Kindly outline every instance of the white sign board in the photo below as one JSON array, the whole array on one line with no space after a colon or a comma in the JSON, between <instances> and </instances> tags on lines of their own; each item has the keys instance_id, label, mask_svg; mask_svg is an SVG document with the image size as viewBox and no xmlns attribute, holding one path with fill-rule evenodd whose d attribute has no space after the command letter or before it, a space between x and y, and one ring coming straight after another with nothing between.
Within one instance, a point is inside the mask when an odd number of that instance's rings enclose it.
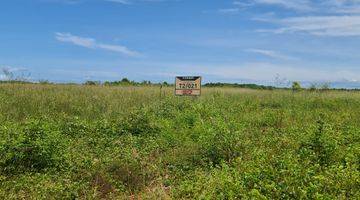
<instances>
[{"instance_id":1,"label":"white sign board","mask_svg":"<svg viewBox=\"0 0 360 200\"><path fill-rule=\"evenodd\" d=\"M201 77L199 76L181 76L177 77L176 76L175 87L175 95L180 96L200 96L201 94Z\"/></svg>"}]
</instances>

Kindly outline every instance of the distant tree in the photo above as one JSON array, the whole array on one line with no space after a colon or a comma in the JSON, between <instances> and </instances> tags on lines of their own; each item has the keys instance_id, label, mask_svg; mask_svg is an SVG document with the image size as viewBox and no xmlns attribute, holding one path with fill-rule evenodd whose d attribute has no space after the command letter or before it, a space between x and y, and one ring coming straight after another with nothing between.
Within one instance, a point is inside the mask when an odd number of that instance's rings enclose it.
<instances>
[{"instance_id":1,"label":"distant tree","mask_svg":"<svg viewBox=\"0 0 360 200\"><path fill-rule=\"evenodd\" d=\"M317 85L314 83L310 85L309 90L313 92L317 90Z\"/></svg>"},{"instance_id":2,"label":"distant tree","mask_svg":"<svg viewBox=\"0 0 360 200\"><path fill-rule=\"evenodd\" d=\"M14 74L10 69L5 67L6 68L2 68L1 70L4 75L6 80L13 80L14 78Z\"/></svg>"},{"instance_id":3,"label":"distant tree","mask_svg":"<svg viewBox=\"0 0 360 200\"><path fill-rule=\"evenodd\" d=\"M295 91L300 91L302 88L299 82L296 81L292 83L292 90Z\"/></svg>"},{"instance_id":4,"label":"distant tree","mask_svg":"<svg viewBox=\"0 0 360 200\"><path fill-rule=\"evenodd\" d=\"M0 70L2 73L4 81L13 82L21 83L20 82L26 83L24 82L30 82L31 73L29 72L26 71L28 70L21 68L15 68L5 67L1 69Z\"/></svg>"},{"instance_id":5,"label":"distant tree","mask_svg":"<svg viewBox=\"0 0 360 200\"><path fill-rule=\"evenodd\" d=\"M83 84L86 85L100 85L100 82L98 81L87 81Z\"/></svg>"},{"instance_id":6,"label":"distant tree","mask_svg":"<svg viewBox=\"0 0 360 200\"><path fill-rule=\"evenodd\" d=\"M276 89L276 88L272 86L268 86L253 84L247 84L229 83L222 83L218 82L216 83L207 83L203 86L206 87L225 87L242 88L256 89L267 90L271 90Z\"/></svg>"},{"instance_id":7,"label":"distant tree","mask_svg":"<svg viewBox=\"0 0 360 200\"><path fill-rule=\"evenodd\" d=\"M50 84L50 82L49 81L45 79L43 79L39 80L39 83L42 84L47 85L45 84Z\"/></svg>"},{"instance_id":8,"label":"distant tree","mask_svg":"<svg viewBox=\"0 0 360 200\"><path fill-rule=\"evenodd\" d=\"M329 90L330 88L330 83L326 82L324 84L323 82L320 86L320 89L323 91Z\"/></svg>"},{"instance_id":9,"label":"distant tree","mask_svg":"<svg viewBox=\"0 0 360 200\"><path fill-rule=\"evenodd\" d=\"M129 85L130 81L130 80L126 78L123 78L121 81L121 83L128 83Z\"/></svg>"},{"instance_id":10,"label":"distant tree","mask_svg":"<svg viewBox=\"0 0 360 200\"><path fill-rule=\"evenodd\" d=\"M283 78L279 75L281 74L276 74L274 82L276 87L286 87L288 84L288 80L285 78Z\"/></svg>"}]
</instances>

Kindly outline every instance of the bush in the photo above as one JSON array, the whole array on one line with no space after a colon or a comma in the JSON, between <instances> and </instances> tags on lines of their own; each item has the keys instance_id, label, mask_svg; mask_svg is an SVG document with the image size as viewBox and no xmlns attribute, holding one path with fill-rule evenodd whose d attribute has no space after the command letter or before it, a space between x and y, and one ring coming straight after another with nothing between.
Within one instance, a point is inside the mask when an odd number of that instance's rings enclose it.
<instances>
[{"instance_id":1,"label":"bush","mask_svg":"<svg viewBox=\"0 0 360 200\"><path fill-rule=\"evenodd\" d=\"M138 160L133 160L129 162L120 162L114 163L108 168L108 172L116 181L120 181L127 190L132 192L136 192L140 190L149 185L154 178L154 175L149 167L142 163Z\"/></svg>"},{"instance_id":2,"label":"bush","mask_svg":"<svg viewBox=\"0 0 360 200\"><path fill-rule=\"evenodd\" d=\"M328 166L333 160L334 156L336 156L336 152L337 146L336 141L329 135L329 131L331 131L331 127L330 127L324 122L322 118L320 118L317 122L317 128L313 134L311 134L310 138L306 141L303 142L300 147L300 154L303 159L310 159L313 163L317 163L321 166Z\"/></svg>"},{"instance_id":3,"label":"bush","mask_svg":"<svg viewBox=\"0 0 360 200\"><path fill-rule=\"evenodd\" d=\"M122 122L120 124L120 131L123 133L135 135L145 135L143 134L150 135L155 134L159 132L160 132L160 130L158 126L154 123L150 115L145 109L140 109L142 110L135 111L128 115L130 116L124 118Z\"/></svg>"},{"instance_id":4,"label":"bush","mask_svg":"<svg viewBox=\"0 0 360 200\"><path fill-rule=\"evenodd\" d=\"M229 164L233 160L241 156L245 150L244 141L241 136L242 132L239 130L236 131L231 129L227 125L222 122L215 122L217 123L211 131L203 134L200 140L203 158L206 162L213 166L217 166L224 162Z\"/></svg>"},{"instance_id":5,"label":"bush","mask_svg":"<svg viewBox=\"0 0 360 200\"><path fill-rule=\"evenodd\" d=\"M86 85L92 86L99 85L100 85L100 82L98 81L87 81L83 84Z\"/></svg>"},{"instance_id":6,"label":"bush","mask_svg":"<svg viewBox=\"0 0 360 200\"><path fill-rule=\"evenodd\" d=\"M300 91L302 88L299 82L293 82L292 85L292 90L295 91Z\"/></svg>"},{"instance_id":7,"label":"bush","mask_svg":"<svg viewBox=\"0 0 360 200\"><path fill-rule=\"evenodd\" d=\"M1 172L7 174L26 171L33 171L37 172L49 168L62 168L66 162L66 156L64 153L66 146L65 141L61 136L58 131L53 129L53 127L49 124L38 121L32 121L25 124L21 130L16 130L10 131L3 128L4 131L7 138L1 143L0 150L1 157L0 162Z\"/></svg>"}]
</instances>

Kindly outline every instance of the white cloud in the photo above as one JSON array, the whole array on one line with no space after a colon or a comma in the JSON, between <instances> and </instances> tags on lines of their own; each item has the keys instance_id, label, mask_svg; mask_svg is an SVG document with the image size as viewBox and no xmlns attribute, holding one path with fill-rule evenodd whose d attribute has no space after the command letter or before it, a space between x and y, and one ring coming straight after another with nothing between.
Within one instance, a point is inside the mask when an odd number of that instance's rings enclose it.
<instances>
[{"instance_id":1,"label":"white cloud","mask_svg":"<svg viewBox=\"0 0 360 200\"><path fill-rule=\"evenodd\" d=\"M156 73L165 76L184 75L184 71L190 71L192 75L201 75L208 78L226 80L254 80L264 82L273 82L277 76L283 77L290 81L294 81L333 82L342 81L345 77L349 80L360 80L360 73L354 73L354 70L348 70L344 68L337 68L339 69L329 68L330 69L319 67L298 65L278 64L263 62L247 62L245 63L216 65L210 64L193 64L189 63L177 64L168 64L165 66L171 66L171 70L163 70L152 67L151 73ZM157 64L156 66L161 66L161 64Z\"/></svg>"},{"instance_id":2,"label":"white cloud","mask_svg":"<svg viewBox=\"0 0 360 200\"><path fill-rule=\"evenodd\" d=\"M96 47L96 43L95 39L90 38L86 38L72 35L73 34L67 33L56 33L56 36L55 36L58 41L65 42L69 42L74 44L80 46L88 48L94 48Z\"/></svg>"},{"instance_id":3,"label":"white cloud","mask_svg":"<svg viewBox=\"0 0 360 200\"><path fill-rule=\"evenodd\" d=\"M127 48L128 47L118 45L114 45L102 44L101 43L97 45L99 49L100 48L106 50L117 52L130 56L134 56L141 55L138 52L132 51Z\"/></svg>"},{"instance_id":4,"label":"white cloud","mask_svg":"<svg viewBox=\"0 0 360 200\"><path fill-rule=\"evenodd\" d=\"M302 12L325 13L331 13L336 14L334 13L351 14L360 14L360 0L325 0L321 1L309 0L245 0L243 1L234 1L232 5L243 8L249 8L254 7L259 5L268 6L277 6L286 9L298 11Z\"/></svg>"},{"instance_id":5,"label":"white cloud","mask_svg":"<svg viewBox=\"0 0 360 200\"><path fill-rule=\"evenodd\" d=\"M315 7L313 7L310 0L247 0L244 1L234 1L233 4L234 5L238 7L244 8L248 8L253 7L258 5L271 6L276 6L284 8L298 11L303 11L301 12L307 11L311 11L315 10Z\"/></svg>"},{"instance_id":6,"label":"white cloud","mask_svg":"<svg viewBox=\"0 0 360 200\"><path fill-rule=\"evenodd\" d=\"M255 17L254 20L271 23L278 24L280 27L276 29L268 30L257 30L261 32L284 33L305 33L318 36L360 36L360 0L338 0L316 1L303 0L299 1L285 0L251 0L255 5L260 4L280 4L284 7L291 8L311 7L317 9L308 10L307 14L302 13L294 17L286 17L281 19L272 17ZM297 6L284 5L286 4L292 4Z\"/></svg>"},{"instance_id":7,"label":"white cloud","mask_svg":"<svg viewBox=\"0 0 360 200\"><path fill-rule=\"evenodd\" d=\"M257 62L253 63L245 63L241 65L235 66L229 66L219 67L212 69L205 70L205 73L208 73L210 75L221 77L225 79L247 79L263 81L273 81L276 76L280 75L280 76L292 81L298 80L301 81L330 81L332 82L342 80L346 77L350 79L359 80L360 76L353 72L345 70L337 70L331 69L328 70L316 68L306 68L302 66L298 66L294 65L293 66L268 63L262 63Z\"/></svg>"},{"instance_id":8,"label":"white cloud","mask_svg":"<svg viewBox=\"0 0 360 200\"><path fill-rule=\"evenodd\" d=\"M258 49L249 49L245 51L258 54L262 54L261 55L276 59L285 60L297 60L297 58L285 55L275 51L270 50Z\"/></svg>"},{"instance_id":9,"label":"white cloud","mask_svg":"<svg viewBox=\"0 0 360 200\"><path fill-rule=\"evenodd\" d=\"M332 13L345 14L359 14L360 12L360 1L358 0L328 0L324 2L321 5L325 11Z\"/></svg>"},{"instance_id":10,"label":"white cloud","mask_svg":"<svg viewBox=\"0 0 360 200\"><path fill-rule=\"evenodd\" d=\"M294 17L277 20L272 21L282 26L282 27L277 29L271 30L262 30L262 31L278 33L292 33L301 32L319 36L360 36L360 16L311 16L307 17Z\"/></svg>"},{"instance_id":11,"label":"white cloud","mask_svg":"<svg viewBox=\"0 0 360 200\"><path fill-rule=\"evenodd\" d=\"M219 9L218 11L219 13L228 14L233 14L238 12L241 10L238 8L229 8L227 9Z\"/></svg>"},{"instance_id":12,"label":"white cloud","mask_svg":"<svg viewBox=\"0 0 360 200\"><path fill-rule=\"evenodd\" d=\"M119 73L115 71L111 71L95 70L80 70L72 69L68 70L64 69L54 69L56 70L51 70L51 73L59 75L59 74L67 76L75 76L90 77L94 77L95 79L100 77L105 78L119 78L121 77Z\"/></svg>"},{"instance_id":13,"label":"white cloud","mask_svg":"<svg viewBox=\"0 0 360 200\"><path fill-rule=\"evenodd\" d=\"M128 4L132 3L128 0L105 0L105 1L118 3L123 4Z\"/></svg>"},{"instance_id":14,"label":"white cloud","mask_svg":"<svg viewBox=\"0 0 360 200\"><path fill-rule=\"evenodd\" d=\"M131 50L124 46L120 45L113 45L101 43L92 38L88 38L76 36L69 33L55 33L55 37L58 41L70 43L79 46L92 49L99 49L116 52L128 56L138 56L141 54L139 53Z\"/></svg>"},{"instance_id":15,"label":"white cloud","mask_svg":"<svg viewBox=\"0 0 360 200\"><path fill-rule=\"evenodd\" d=\"M290 9L301 11L310 11L315 9L311 6L310 1L306 0L254 0L252 1L256 4L275 5L280 6L285 8Z\"/></svg>"},{"instance_id":16,"label":"white cloud","mask_svg":"<svg viewBox=\"0 0 360 200\"><path fill-rule=\"evenodd\" d=\"M254 3L250 2L236 1L235 2L234 0L233 5L241 7L249 7L254 5Z\"/></svg>"},{"instance_id":17,"label":"white cloud","mask_svg":"<svg viewBox=\"0 0 360 200\"><path fill-rule=\"evenodd\" d=\"M22 67L18 67L4 66L0 66L1 71L5 71L4 70L11 72L21 72L26 71L29 69Z\"/></svg>"}]
</instances>

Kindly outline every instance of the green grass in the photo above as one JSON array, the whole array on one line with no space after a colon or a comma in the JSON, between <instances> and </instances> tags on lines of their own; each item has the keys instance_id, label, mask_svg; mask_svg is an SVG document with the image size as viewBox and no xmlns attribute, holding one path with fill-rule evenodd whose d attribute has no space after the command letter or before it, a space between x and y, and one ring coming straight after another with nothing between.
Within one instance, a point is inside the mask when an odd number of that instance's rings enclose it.
<instances>
[{"instance_id":1,"label":"green grass","mask_svg":"<svg viewBox=\"0 0 360 200\"><path fill-rule=\"evenodd\" d=\"M160 96L160 89L156 87L118 87L22 84L0 84L0 199L129 199L133 198L150 199L357 199L360 195L360 92L296 92L277 90L269 91L223 88L205 88L200 98L175 97L172 88L164 88Z\"/></svg>"}]
</instances>

